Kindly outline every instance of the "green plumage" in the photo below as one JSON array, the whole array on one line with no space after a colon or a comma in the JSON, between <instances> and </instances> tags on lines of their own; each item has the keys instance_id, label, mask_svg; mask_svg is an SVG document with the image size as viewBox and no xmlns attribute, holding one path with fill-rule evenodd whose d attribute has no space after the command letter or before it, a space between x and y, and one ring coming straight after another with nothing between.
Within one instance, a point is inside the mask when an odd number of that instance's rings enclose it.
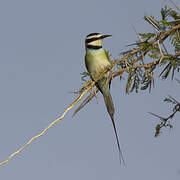
<instances>
[{"instance_id":1,"label":"green plumage","mask_svg":"<svg viewBox=\"0 0 180 180\"><path fill-rule=\"evenodd\" d=\"M98 50L86 48L85 62L86 66L87 69L90 74L92 80L93 80L97 79L102 72L111 65L109 57L107 51L102 48L98 49ZM104 74L102 78L98 80L98 81L96 84L97 87L103 95L107 110L111 118L115 133L118 147L120 155L120 159L122 159L124 163L124 161L123 156L120 148L120 144L118 138L117 132L114 120L114 107L112 99L110 92L110 86L111 82L112 74L109 70L108 72Z\"/></svg>"}]
</instances>

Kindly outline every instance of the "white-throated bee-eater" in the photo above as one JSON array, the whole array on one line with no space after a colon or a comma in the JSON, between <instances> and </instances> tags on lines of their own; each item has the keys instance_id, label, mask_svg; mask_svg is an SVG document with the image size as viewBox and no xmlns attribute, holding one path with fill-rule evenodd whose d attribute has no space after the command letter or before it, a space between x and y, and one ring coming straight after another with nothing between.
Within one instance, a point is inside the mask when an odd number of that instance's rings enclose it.
<instances>
[{"instance_id":1,"label":"white-throated bee-eater","mask_svg":"<svg viewBox=\"0 0 180 180\"><path fill-rule=\"evenodd\" d=\"M104 70L111 66L110 57L109 59L108 52L104 49L102 47L103 39L107 37L112 36L111 35L96 33L92 33L86 36L85 45L86 50L85 59L85 64L88 71L92 80L93 80L97 79ZM112 99L110 92L110 88L112 76L112 71L108 71L96 82L96 86L103 95L107 110L111 118L117 142L119 153L120 161L122 158L123 163L125 164L120 146L119 140L114 120L114 107Z\"/></svg>"}]
</instances>

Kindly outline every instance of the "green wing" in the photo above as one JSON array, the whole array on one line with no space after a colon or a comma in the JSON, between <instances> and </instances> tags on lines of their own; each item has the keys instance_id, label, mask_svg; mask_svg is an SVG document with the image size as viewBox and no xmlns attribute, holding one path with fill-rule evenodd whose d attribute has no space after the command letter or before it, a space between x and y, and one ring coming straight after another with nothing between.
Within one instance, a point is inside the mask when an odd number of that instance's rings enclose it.
<instances>
[{"instance_id":1,"label":"green wing","mask_svg":"<svg viewBox=\"0 0 180 180\"><path fill-rule=\"evenodd\" d=\"M111 58L110 60L111 53L110 55L109 51L107 51L104 49L106 56L109 62L111 63Z\"/></svg>"}]
</instances>

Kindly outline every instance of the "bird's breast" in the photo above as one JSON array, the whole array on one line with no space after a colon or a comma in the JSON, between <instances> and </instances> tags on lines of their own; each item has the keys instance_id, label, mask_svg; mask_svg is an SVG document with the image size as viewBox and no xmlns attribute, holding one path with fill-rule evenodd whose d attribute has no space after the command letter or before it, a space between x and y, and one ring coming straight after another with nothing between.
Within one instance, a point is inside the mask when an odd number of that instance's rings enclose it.
<instances>
[{"instance_id":1,"label":"bird's breast","mask_svg":"<svg viewBox=\"0 0 180 180\"><path fill-rule=\"evenodd\" d=\"M108 59L104 51L101 51L97 52L92 52L88 53L87 51L86 58L86 64L88 64L88 70L90 74L93 79L97 78L100 74L101 73L109 66L111 65L111 64Z\"/></svg>"}]
</instances>

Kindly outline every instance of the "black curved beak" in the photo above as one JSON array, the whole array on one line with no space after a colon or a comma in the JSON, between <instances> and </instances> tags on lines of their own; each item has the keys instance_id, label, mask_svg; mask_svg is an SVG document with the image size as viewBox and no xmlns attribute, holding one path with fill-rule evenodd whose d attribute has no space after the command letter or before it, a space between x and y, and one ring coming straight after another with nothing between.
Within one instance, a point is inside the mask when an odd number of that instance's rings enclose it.
<instances>
[{"instance_id":1,"label":"black curved beak","mask_svg":"<svg viewBox=\"0 0 180 180\"><path fill-rule=\"evenodd\" d=\"M102 35L101 38L103 39L111 36L113 35L104 34L106 35Z\"/></svg>"}]
</instances>

